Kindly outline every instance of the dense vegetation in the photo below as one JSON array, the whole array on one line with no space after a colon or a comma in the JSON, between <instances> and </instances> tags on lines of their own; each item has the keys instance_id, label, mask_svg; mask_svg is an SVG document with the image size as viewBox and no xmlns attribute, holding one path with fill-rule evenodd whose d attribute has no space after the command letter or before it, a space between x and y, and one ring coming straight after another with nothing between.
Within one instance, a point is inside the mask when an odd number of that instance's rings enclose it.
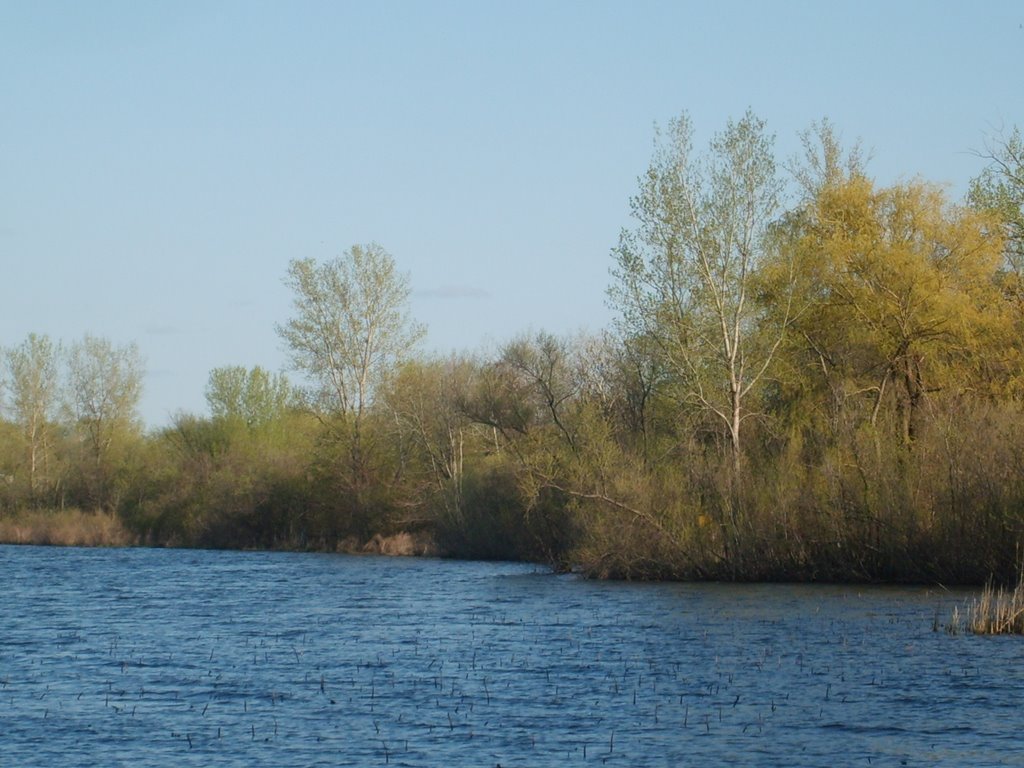
<instances>
[{"instance_id":1,"label":"dense vegetation","mask_svg":"<svg viewBox=\"0 0 1024 768\"><path fill-rule=\"evenodd\" d=\"M407 314L408 280L379 246L354 247L333 262L292 261L286 279L295 296L294 315L278 328L304 387L259 368L221 368L211 372L207 394L211 416L183 414L158 433L143 434L136 416L141 366L136 349L89 337L67 349L37 335L4 352L6 420L0 425L0 534L9 537L29 510L83 509L138 542L182 546L356 549L398 534L452 556L538 559L601 577L1016 582L1024 537L1024 282L1024 155L1019 131L996 143L964 203L953 204L939 186L918 179L881 187L868 176L856 147L844 151L827 123L804 136L806 155L780 174L764 124L749 113L726 127L702 154L693 152L690 122L684 115L663 131L631 205L635 224L614 248L609 296L620 321L600 336L563 338L543 332L512 339L494 353L432 358L415 353L423 331Z\"/></svg>"}]
</instances>

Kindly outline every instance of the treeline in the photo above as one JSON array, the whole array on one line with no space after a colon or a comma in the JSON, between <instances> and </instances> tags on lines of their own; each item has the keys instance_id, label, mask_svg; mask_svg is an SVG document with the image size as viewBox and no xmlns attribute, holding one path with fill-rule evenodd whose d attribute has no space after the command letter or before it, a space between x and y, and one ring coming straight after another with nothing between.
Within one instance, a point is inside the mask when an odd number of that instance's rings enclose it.
<instances>
[{"instance_id":1,"label":"treeline","mask_svg":"<svg viewBox=\"0 0 1024 768\"><path fill-rule=\"evenodd\" d=\"M997 142L965 201L954 204L939 186L918 179L880 187L867 174L858 147L843 148L826 122L804 135L804 156L779 169L765 124L750 113L722 129L703 152L695 152L686 115L659 132L652 160L631 203L634 223L614 249L609 300L619 313L615 328L594 336L523 335L492 352L432 359L415 353L424 331L408 315L409 282L379 245L356 246L331 262L292 261L286 279L295 299L292 317L278 327L302 386L259 368L219 368L209 375L209 416L183 414L158 433L142 434L136 419L138 352L88 338L67 355L35 335L6 353L7 393L2 462L4 511L77 507L118 519L137 541L163 545L332 549L385 548L400 535L408 548L462 557L532 559L612 578L874 580L955 583L1016 582L1024 537L1024 155L1019 131ZM122 405L101 413L92 401ZM114 386L134 375L136 388Z\"/></svg>"},{"instance_id":2,"label":"treeline","mask_svg":"<svg viewBox=\"0 0 1024 768\"><path fill-rule=\"evenodd\" d=\"M66 347L45 336L30 334L21 344L2 351L2 378L0 384L6 418L0 424L0 505L8 512L20 509L78 507L92 509L116 509L129 487L141 431L136 409L142 389L143 363L136 344L116 345L107 339L88 335Z\"/></svg>"}]
</instances>

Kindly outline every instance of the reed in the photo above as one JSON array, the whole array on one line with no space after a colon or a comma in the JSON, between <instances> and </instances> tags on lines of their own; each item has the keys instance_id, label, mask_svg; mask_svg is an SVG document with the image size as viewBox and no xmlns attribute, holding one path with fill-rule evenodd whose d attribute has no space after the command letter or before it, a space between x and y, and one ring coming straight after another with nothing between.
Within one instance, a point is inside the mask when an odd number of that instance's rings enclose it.
<instances>
[{"instance_id":1,"label":"reed","mask_svg":"<svg viewBox=\"0 0 1024 768\"><path fill-rule=\"evenodd\" d=\"M139 543L137 537L130 533L116 516L101 512L90 513L75 509L57 510L26 510L10 514L0 515L0 543L66 546L127 546Z\"/></svg>"},{"instance_id":2,"label":"reed","mask_svg":"<svg viewBox=\"0 0 1024 768\"><path fill-rule=\"evenodd\" d=\"M996 588L990 583L984 589L980 596L970 601L962 612L957 606L953 610L952 619L948 629L951 634L956 634L965 629L978 635L1024 634L1024 571L1014 589Z\"/></svg>"}]
</instances>

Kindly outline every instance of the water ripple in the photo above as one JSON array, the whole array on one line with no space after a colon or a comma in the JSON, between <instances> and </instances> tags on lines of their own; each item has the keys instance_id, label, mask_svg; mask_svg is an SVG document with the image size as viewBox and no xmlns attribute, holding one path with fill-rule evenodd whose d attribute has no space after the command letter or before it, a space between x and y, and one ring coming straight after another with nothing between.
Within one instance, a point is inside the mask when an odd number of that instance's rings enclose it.
<instances>
[{"instance_id":1,"label":"water ripple","mask_svg":"<svg viewBox=\"0 0 1024 768\"><path fill-rule=\"evenodd\" d=\"M0 593L0 706L4 714L0 763L21 766L163 765L398 766L509 766L846 765L1021 765L1023 722L1021 644L931 632L933 617L964 597L924 590L784 586L606 584L541 572L531 566L293 554L144 550L93 550L0 547L0 564L9 586Z\"/></svg>"}]
</instances>

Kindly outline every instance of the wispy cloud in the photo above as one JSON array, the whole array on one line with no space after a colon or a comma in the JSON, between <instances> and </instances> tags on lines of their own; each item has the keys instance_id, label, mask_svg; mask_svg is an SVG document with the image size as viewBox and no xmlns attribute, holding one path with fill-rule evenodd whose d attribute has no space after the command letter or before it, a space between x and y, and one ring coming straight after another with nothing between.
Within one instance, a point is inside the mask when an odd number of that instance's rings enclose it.
<instances>
[{"instance_id":1,"label":"wispy cloud","mask_svg":"<svg viewBox=\"0 0 1024 768\"><path fill-rule=\"evenodd\" d=\"M490 297L490 292L478 287L465 285L449 284L430 289L416 291L414 295L421 298L452 299L477 299Z\"/></svg>"}]
</instances>

